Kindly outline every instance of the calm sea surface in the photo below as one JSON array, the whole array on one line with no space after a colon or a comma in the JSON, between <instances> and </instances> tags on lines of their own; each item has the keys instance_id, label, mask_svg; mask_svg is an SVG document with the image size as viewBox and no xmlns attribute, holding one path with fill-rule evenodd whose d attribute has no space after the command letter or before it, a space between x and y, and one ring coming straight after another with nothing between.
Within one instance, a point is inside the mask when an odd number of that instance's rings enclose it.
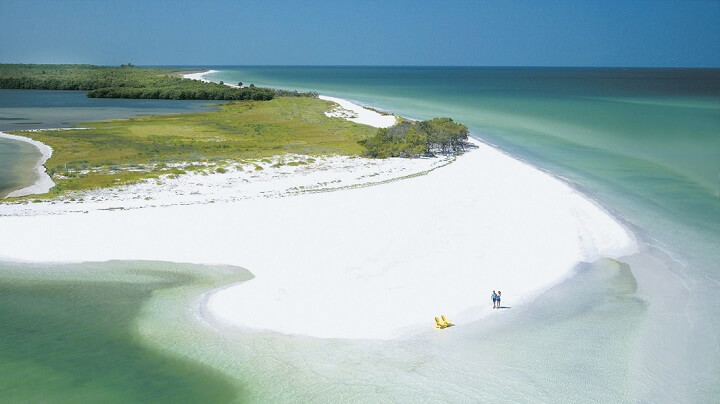
<instances>
[{"instance_id":1,"label":"calm sea surface","mask_svg":"<svg viewBox=\"0 0 720 404\"><path fill-rule=\"evenodd\" d=\"M138 335L143 310L157 294L177 298L196 282L211 286L224 276L227 283L242 279L243 272L239 268L235 276L220 275L214 268L171 263L114 261L116 262L58 265L0 263L0 393L3 402L229 402L239 397L240 389L221 373L199 363L168 354L160 348L166 343L160 340L160 347L149 345Z\"/></svg>"},{"instance_id":2,"label":"calm sea surface","mask_svg":"<svg viewBox=\"0 0 720 404\"><path fill-rule=\"evenodd\" d=\"M4 197L10 192L24 187L33 183L36 179L36 174L34 168L36 163L42 156L38 149L29 143L21 142L0 138L0 198Z\"/></svg>"},{"instance_id":3,"label":"calm sea surface","mask_svg":"<svg viewBox=\"0 0 720 404\"><path fill-rule=\"evenodd\" d=\"M311 91L347 98L416 119L448 116L468 125L473 135L554 175L600 203L633 231L640 241L641 253L617 261L607 260L579 265L573 276L528 305L507 311L507 315L465 327L447 340L430 335L409 341L388 342L309 339L260 332L221 338L196 326L170 333L173 323L162 314L180 306L151 298L143 310L143 345L114 344L111 334L127 341L131 322L125 319L102 335L108 319L89 314L75 348L61 351L53 366L80 360L75 351L98 335L97 352L137 354L137 349L151 349L156 355L98 379L92 398L113 397L112 379L126 373L132 387L116 397L174 399L177 395L146 393L158 387L141 383L143 367L191 385L188 397L200 401L214 398L199 394L209 388L226 398L233 394L256 401L316 400L320 398L412 401L467 401L468 397L519 402L580 401L714 402L720 400L720 181L720 69L568 69L368 67L219 67L209 79ZM10 303L17 301L40 307L47 290L57 297L48 307L86 306L109 285L69 282L43 270L40 284L15 279L16 264L0 264L0 286L8 297L0 324L5 330L26 330L8 344L32 343L32 330L42 327L40 317ZM71 92L0 92L0 129L64 126L73 121L120 118L102 115L103 107L89 108L74 103L94 102ZM164 283L134 283L124 279L110 300L141 300L169 287ZM42 377L49 365L30 353L21 355L6 348L0 364L23 362L25 375ZM0 144L0 163L24 172L20 162L32 158L32 150L20 147L12 150ZM127 116L164 111L149 101L99 100L133 112ZM200 379L185 378L187 362L171 362L163 368L163 353L195 361L204 376ZM108 307L108 313L124 313L122 319L136 316L138 305ZM62 338L75 332L58 319L52 329ZM33 398L30 383L17 388L15 397ZM9 170L1 169L0 185L16 182ZM37 308L52 320L65 309ZM203 291L201 278L191 277L182 281ZM232 383L204 368L206 364L231 377ZM68 394L81 389L71 382L59 385ZM80 287L90 290L73 301L71 290ZM176 277L162 264L152 264L152 269Z\"/></svg>"},{"instance_id":4,"label":"calm sea surface","mask_svg":"<svg viewBox=\"0 0 720 404\"><path fill-rule=\"evenodd\" d=\"M72 127L74 122L130 118L142 115L167 114L207 110L216 101L135 100L88 98L83 91L0 90L0 132L5 131ZM32 145L0 138L0 198L17 189L25 187L35 182L35 173L33 168L40 155L39 151Z\"/></svg>"},{"instance_id":5,"label":"calm sea surface","mask_svg":"<svg viewBox=\"0 0 720 404\"><path fill-rule=\"evenodd\" d=\"M632 229L641 243L642 253L626 259L638 286L634 296L648 306L645 310L627 310L636 317L629 322L610 315L600 321L601 327L634 327L631 335L615 340L586 337L580 347L610 350L605 367L627 370L629 376L618 392L601 398L695 401L720 400L720 266L720 69L611 69L376 67L210 67L221 72L210 75L210 79L303 90L348 98L413 118L423 119L446 115L468 125L473 135L557 176L599 202ZM575 375L566 380L566 386L592 386L608 390L609 383L588 381L579 363ZM565 355L561 345L577 336L561 326L557 331L566 336L557 345L559 357ZM576 361L592 362L598 353L571 352ZM529 369L524 375L532 380L539 375ZM553 384L537 382L540 390ZM599 324L584 323L592 331Z\"/></svg>"},{"instance_id":6,"label":"calm sea surface","mask_svg":"<svg viewBox=\"0 0 720 404\"><path fill-rule=\"evenodd\" d=\"M72 127L74 122L107 120L129 118L142 115L147 115L190 112L205 110L210 106L219 103L215 101L155 100L109 99L90 98L86 97L84 92L78 91L30 90L16 90L0 89L0 131L6 131L32 129Z\"/></svg>"}]
</instances>

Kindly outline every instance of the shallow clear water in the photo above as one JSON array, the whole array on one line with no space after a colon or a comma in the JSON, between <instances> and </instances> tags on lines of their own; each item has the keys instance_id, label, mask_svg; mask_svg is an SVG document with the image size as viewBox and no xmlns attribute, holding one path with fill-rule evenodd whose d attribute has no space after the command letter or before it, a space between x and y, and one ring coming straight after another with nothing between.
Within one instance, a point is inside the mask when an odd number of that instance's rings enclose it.
<instances>
[{"instance_id":1,"label":"shallow clear water","mask_svg":"<svg viewBox=\"0 0 720 404\"><path fill-rule=\"evenodd\" d=\"M588 363L599 358L593 348L606 343L611 347L596 366L627 371L630 379L622 388L626 397L656 401L720 401L720 279L720 69L606 69L339 67L216 67L211 79L304 90L348 98L414 118L449 116L468 125L474 135L560 178L601 203L632 229L641 242L641 254L625 259L639 285L635 296L647 303L647 308L634 321L638 331L615 342L605 342L593 334L583 334L561 325L553 331L567 341L580 338L579 346L588 351L586 355L560 349L550 361L584 361ZM532 369L514 372L505 387L509 390L519 380L536 381L540 374ZM608 380L586 380L585 388L603 390L618 388ZM625 327L624 323L613 317L599 319L603 328ZM540 313L542 319L554 315L554 307ZM547 340L547 348L556 345Z\"/></svg>"},{"instance_id":2,"label":"shallow clear water","mask_svg":"<svg viewBox=\"0 0 720 404\"><path fill-rule=\"evenodd\" d=\"M0 363L0 395L5 402L226 402L240 398L243 392L227 377L207 366L162 352L163 340L152 345L137 336L136 323L142 309L155 295L161 292L182 294L182 290L200 284L206 287L250 278L249 274L240 268L232 269L154 262L115 262L63 265L15 264L0 261Z\"/></svg>"},{"instance_id":3,"label":"shallow clear water","mask_svg":"<svg viewBox=\"0 0 720 404\"><path fill-rule=\"evenodd\" d=\"M634 398L628 388L630 371L625 361L611 358L627 356L633 347L627 342L633 340L642 324L645 304L634 296L635 282L627 267L612 261L602 261L590 266L580 266L573 277L545 293L531 305L504 308L482 321L468 326L440 331L429 328L427 333L406 341L357 341L329 340L260 334L246 344L261 347L255 352L229 350L244 359L241 365L227 363L221 366L241 374L248 361L255 371L250 383L251 396L274 400L322 401L327 396L339 401L464 402L472 401L543 402L602 402L630 400ZM606 328L608 321L619 326Z\"/></svg>"},{"instance_id":4,"label":"shallow clear water","mask_svg":"<svg viewBox=\"0 0 720 404\"><path fill-rule=\"evenodd\" d=\"M662 402L720 402L720 224L720 70L527 69L291 67L217 67L212 79L305 90L353 99L414 118L449 116L469 125L473 134L559 177L600 202L633 230L641 242L641 253L618 261L606 260L579 265L573 275L528 304L504 309L472 325L440 332L433 330L408 341L361 341L327 340L237 329L223 329L221 324L208 325L197 310L209 290L229 280L208 281L198 276L182 288L158 288L136 310L135 321L111 332L135 337L145 348L220 371L218 393L230 389L239 399L251 401L487 401L538 402L639 401ZM124 285L112 299L126 293L130 300L147 295L148 286L132 286L133 273L120 271L117 279ZM76 287L74 282L58 283L67 294ZM183 372L185 361L164 370L171 373L176 366ZM24 359L33 362L42 360L27 352ZM112 390L106 386L97 390L109 396ZM132 351L135 346L123 345L117 349ZM82 391L67 387L66 394ZM80 279L94 275L81 271ZM69 359L79 353L65 352Z\"/></svg>"},{"instance_id":5,"label":"shallow clear water","mask_svg":"<svg viewBox=\"0 0 720 404\"><path fill-rule=\"evenodd\" d=\"M19 189L31 184L36 180L36 176L34 168L36 163L42 156L38 149L29 143L21 142L0 138L0 198L4 197L13 190Z\"/></svg>"}]
</instances>

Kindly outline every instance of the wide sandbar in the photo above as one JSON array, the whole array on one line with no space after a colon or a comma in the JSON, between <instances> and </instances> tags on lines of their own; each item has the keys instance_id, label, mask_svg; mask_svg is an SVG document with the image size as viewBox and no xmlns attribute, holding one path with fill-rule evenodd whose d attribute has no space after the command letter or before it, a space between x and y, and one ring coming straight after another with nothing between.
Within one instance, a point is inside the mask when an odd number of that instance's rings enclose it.
<instances>
[{"instance_id":1,"label":"wide sandbar","mask_svg":"<svg viewBox=\"0 0 720 404\"><path fill-rule=\"evenodd\" d=\"M112 259L134 259L238 265L249 269L257 278L215 293L207 302L212 313L221 320L251 328L322 337L389 339L426 329L432 326L434 316L445 314L460 325L479 318L490 310L489 292L500 288L508 304L513 305L563 278L578 261L592 261L601 256L618 257L635 251L633 237L603 210L561 182L478 141L475 148L449 165L426 175L372 187L278 198L258 198L227 203L24 217L0 216L0 256L31 261L100 261Z\"/></svg>"}]
</instances>

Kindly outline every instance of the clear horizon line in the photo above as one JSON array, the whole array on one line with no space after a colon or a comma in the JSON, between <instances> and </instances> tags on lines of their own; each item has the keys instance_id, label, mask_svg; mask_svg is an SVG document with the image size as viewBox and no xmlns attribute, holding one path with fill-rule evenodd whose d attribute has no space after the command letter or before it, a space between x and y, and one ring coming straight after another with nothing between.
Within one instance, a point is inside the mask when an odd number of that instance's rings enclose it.
<instances>
[{"instance_id":1,"label":"clear horizon line","mask_svg":"<svg viewBox=\"0 0 720 404\"><path fill-rule=\"evenodd\" d=\"M378 65L326 64L206 64L202 65L190 64L143 64L141 65L134 65L140 67L237 67L356 67L366 67L370 68L375 67L412 67L435 68L520 68L557 69L589 69L596 68L619 69L720 69L720 66L715 67L701 66L564 66L558 65L554 66L550 65L466 65L402 65L398 64Z\"/></svg>"},{"instance_id":2,"label":"clear horizon line","mask_svg":"<svg viewBox=\"0 0 720 404\"><path fill-rule=\"evenodd\" d=\"M440 68L515 68L520 69L524 68L535 69L591 69L595 68L608 69L700 69L715 70L720 69L720 66L628 66L606 65L602 66L578 65L577 66L571 65L454 65L390 64L383 65L365 64L354 65L352 64L132 64L138 67L190 67L197 68L220 67L347 67L360 68L365 67L369 68L378 67L390 68L397 67ZM34 63L12 62L0 62L1 64L54 65L88 65L112 67L116 67L123 65L109 64L77 63Z\"/></svg>"}]
</instances>

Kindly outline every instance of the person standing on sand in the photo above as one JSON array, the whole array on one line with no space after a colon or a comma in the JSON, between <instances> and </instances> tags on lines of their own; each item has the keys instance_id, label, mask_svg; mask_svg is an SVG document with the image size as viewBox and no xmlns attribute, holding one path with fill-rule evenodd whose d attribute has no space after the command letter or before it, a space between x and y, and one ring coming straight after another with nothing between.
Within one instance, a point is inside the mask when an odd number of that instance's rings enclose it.
<instances>
[{"instance_id":1,"label":"person standing on sand","mask_svg":"<svg viewBox=\"0 0 720 404\"><path fill-rule=\"evenodd\" d=\"M497 306L498 296L495 290L493 290L492 294L493 308L494 310Z\"/></svg>"},{"instance_id":2,"label":"person standing on sand","mask_svg":"<svg viewBox=\"0 0 720 404\"><path fill-rule=\"evenodd\" d=\"M498 309L501 308L501 291L498 291L497 293L497 297L496 301L497 303L497 307Z\"/></svg>"}]
</instances>

